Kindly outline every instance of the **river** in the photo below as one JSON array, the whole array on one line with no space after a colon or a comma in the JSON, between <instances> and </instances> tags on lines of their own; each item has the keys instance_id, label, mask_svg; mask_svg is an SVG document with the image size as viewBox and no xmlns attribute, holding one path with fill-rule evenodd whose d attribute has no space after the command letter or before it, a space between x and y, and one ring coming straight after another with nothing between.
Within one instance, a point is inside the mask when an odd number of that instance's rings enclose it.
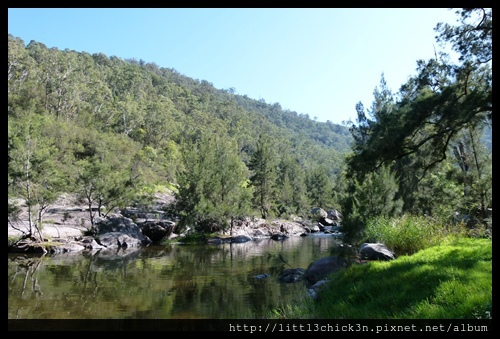
<instances>
[{"instance_id":1,"label":"river","mask_svg":"<svg viewBox=\"0 0 500 339\"><path fill-rule=\"evenodd\" d=\"M299 303L306 298L310 298L305 282L281 283L278 279L280 273L287 268L307 268L310 263L329 254L331 250L340 244L340 240L331 235L316 235L303 237L291 237L282 241L263 239L243 243L212 245L190 245L174 244L166 246L151 246L137 250L122 250L88 253L45 255L8 254L8 319L246 319L257 319L265 317L271 309L291 303Z\"/></svg>"}]
</instances>

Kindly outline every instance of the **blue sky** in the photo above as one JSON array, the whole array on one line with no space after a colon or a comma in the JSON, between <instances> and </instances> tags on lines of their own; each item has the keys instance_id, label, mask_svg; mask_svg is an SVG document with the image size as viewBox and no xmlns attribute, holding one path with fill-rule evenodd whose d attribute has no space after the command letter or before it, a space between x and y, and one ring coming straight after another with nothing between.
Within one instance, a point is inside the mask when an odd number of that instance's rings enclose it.
<instances>
[{"instance_id":1,"label":"blue sky","mask_svg":"<svg viewBox=\"0 0 500 339\"><path fill-rule=\"evenodd\" d=\"M8 8L8 33L20 38L27 44L32 40L63 50L67 48L79 52L100 53L125 59L132 58L156 63L160 67L173 68L182 74L195 79L208 81L219 89L235 89L236 93L271 104L279 103L282 108L302 114L308 114L310 118L340 124L344 121L356 119L355 104L361 101L366 109L371 106L374 88L379 85L382 73L393 92L397 92L399 88L415 71L417 59L431 59L434 55L434 45L438 52L443 49L436 44L434 28L439 21L457 25L455 11L444 8Z\"/></svg>"}]
</instances>

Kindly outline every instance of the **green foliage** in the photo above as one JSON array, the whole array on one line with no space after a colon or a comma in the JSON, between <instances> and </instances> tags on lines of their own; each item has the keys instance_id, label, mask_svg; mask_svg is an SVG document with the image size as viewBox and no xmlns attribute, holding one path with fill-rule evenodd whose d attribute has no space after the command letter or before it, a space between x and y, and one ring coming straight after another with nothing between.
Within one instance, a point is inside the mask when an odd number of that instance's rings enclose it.
<instances>
[{"instance_id":1,"label":"green foliage","mask_svg":"<svg viewBox=\"0 0 500 339\"><path fill-rule=\"evenodd\" d=\"M465 229L462 224L450 224L444 225L428 217L411 215L405 214L400 217L390 218L381 216L370 219L367 223L365 232L366 242L379 242L384 244L398 255L408 254L412 254L426 248L440 244L446 236L465 235Z\"/></svg>"},{"instance_id":2,"label":"green foliage","mask_svg":"<svg viewBox=\"0 0 500 339\"><path fill-rule=\"evenodd\" d=\"M301 159L293 158L288 152L284 152L281 158L278 168L278 180L277 184L279 193L277 199L278 212L280 217L287 217L294 215L304 216L309 205L307 198L306 178L305 171L300 167L299 160Z\"/></svg>"},{"instance_id":3,"label":"green foliage","mask_svg":"<svg viewBox=\"0 0 500 339\"><path fill-rule=\"evenodd\" d=\"M341 202L343 217L343 227L350 242L354 242L363 236L363 230L366 226L368 220L377 216L390 217L401 215L403 202L401 198L397 199L398 185L395 176L389 167L384 166L375 172L367 174L362 182L354 178L349 180L347 192Z\"/></svg>"},{"instance_id":4,"label":"green foliage","mask_svg":"<svg viewBox=\"0 0 500 339\"><path fill-rule=\"evenodd\" d=\"M441 24L436 27L438 41L450 43L455 50L461 53L460 64L452 65L444 52L429 61L417 60L417 74L409 78L395 96L387 86L383 74L379 86L374 92L374 100L368 113L360 102L357 106L358 125L351 123L350 130L354 140L352 151L346 158L346 177L353 180L347 189L348 195L342 199L345 226L352 227L358 233L362 232L363 224L369 217L395 215L400 211L415 214L426 214L441 220L449 220L456 210L481 220L487 218L491 202L491 156L487 153L481 139L485 126L491 125L492 100L491 37L492 32L491 9L465 9L456 13L461 15L461 24L457 27ZM394 172L396 180L391 183L381 175L379 182L389 189L385 195L376 181L384 167ZM384 204L390 194L398 204ZM449 161L454 155L456 163ZM463 187L462 193L458 191L459 185Z\"/></svg>"},{"instance_id":5,"label":"green foliage","mask_svg":"<svg viewBox=\"0 0 500 339\"><path fill-rule=\"evenodd\" d=\"M293 319L297 318L308 319L492 319L492 240L458 237L447 237L439 245L429 246L411 255L403 255L392 261L374 261L364 265L352 265L347 269L333 274L327 283L320 288L317 300L281 307L269 313L269 319Z\"/></svg>"},{"instance_id":6,"label":"green foliage","mask_svg":"<svg viewBox=\"0 0 500 339\"><path fill-rule=\"evenodd\" d=\"M228 221L234 217L240 216L247 212L245 199L248 188L241 184L247 179L246 167L238 156L236 144L233 140L224 137L220 137L216 134L209 133L203 135L198 143L186 150L184 159L185 171L179 176L179 190L177 194L177 208L181 213L181 228L193 224L199 230L203 232L213 232L220 229L225 229L229 226Z\"/></svg>"},{"instance_id":7,"label":"green foliage","mask_svg":"<svg viewBox=\"0 0 500 339\"><path fill-rule=\"evenodd\" d=\"M93 225L94 216L93 207L97 207L97 215L105 215L117 207L122 208L131 203L131 200L134 195L135 187L140 187L138 178L131 179L131 161L138 152L138 145L125 136L108 133L99 133L95 132L87 134L84 140L84 151L78 155L76 163L76 183L75 189L79 196L87 201L89 208L90 221Z\"/></svg>"},{"instance_id":8,"label":"green foliage","mask_svg":"<svg viewBox=\"0 0 500 339\"><path fill-rule=\"evenodd\" d=\"M458 183L462 184L463 189L462 206L462 212L471 215L480 219L486 219L488 214L487 209L492 207L492 153L481 141L481 137L484 127L473 128L469 125L459 136L457 143L453 150L458 164L461 171L459 173L455 173Z\"/></svg>"},{"instance_id":9,"label":"green foliage","mask_svg":"<svg viewBox=\"0 0 500 339\"><path fill-rule=\"evenodd\" d=\"M14 121L10 121L9 126L12 130L9 136L9 193L14 196L24 198L28 211L28 233L33 234L32 225L37 230L41 229L43 222L43 215L50 204L54 203L59 195L67 186L65 175L58 167L54 159L59 151L50 139L44 137L43 132L53 123L49 117L32 114L31 112L23 112L22 116Z\"/></svg>"},{"instance_id":10,"label":"green foliage","mask_svg":"<svg viewBox=\"0 0 500 339\"><path fill-rule=\"evenodd\" d=\"M235 91L217 90L208 81L189 78L172 69L162 68L153 63L138 62L133 59L123 60L115 56L109 58L101 53L92 54L46 47L43 43L32 41L27 45L20 39L9 35L8 46L9 196L19 196L19 174L22 168L19 155L27 140L22 127L37 124L36 119L45 121L37 133L37 140L45 151L46 163L52 163L53 173L45 178L56 179L61 185L60 189L45 189L46 193L64 190L77 191L93 204L108 205L103 213L114 206L130 203L134 200L134 190L146 185L172 184L172 189L177 189L186 172L186 152L199 143L203 134L214 133L235 141L231 151L244 164L248 166L257 149L262 129L275 146L280 147L279 156L294 156L279 184L277 174L280 157L276 157L273 164L276 173L272 179L275 185L285 186L287 194L280 197L275 193L265 193L270 198L261 205L248 206L248 196L253 196L260 184L241 191L242 201L238 210L254 214L253 208L270 215L276 213L276 206L288 214L299 214L308 210L304 185L304 172L320 163L327 167L329 181L342 163L341 155L349 148L350 136L346 127L330 123L317 123L306 116L282 109L279 104L271 104L236 95ZM194 204L227 218L228 212L218 212L209 194L204 194L205 198ZM224 210L234 210L234 203L228 203L228 207L220 206ZM32 187L42 185L33 176ZM252 173L247 172L241 182L248 180ZM222 193L229 198L231 193ZM230 182L220 185L234 185Z\"/></svg>"},{"instance_id":11,"label":"green foliage","mask_svg":"<svg viewBox=\"0 0 500 339\"><path fill-rule=\"evenodd\" d=\"M460 16L460 25L454 26L444 23L440 23L436 26L435 30L439 35L436 40L441 43L451 43L454 50L460 54L460 61L473 60L477 62L482 63L492 60L492 8L464 8L456 11L456 14Z\"/></svg>"},{"instance_id":12,"label":"green foliage","mask_svg":"<svg viewBox=\"0 0 500 339\"><path fill-rule=\"evenodd\" d=\"M481 222L488 222L492 199L492 153L483 148L483 131L491 125L492 103L492 22L491 9L472 8L458 11L461 21L457 27L440 23L436 28L438 42L450 44L461 56L459 64L451 64L447 55L440 53L430 60L417 60L417 72L393 94L382 75L371 106L366 112L361 102L356 107L358 124L350 123L349 127L313 121L308 115L282 109L279 103L270 104L235 94L234 90L216 90L209 81L189 78L172 69L162 68L154 64L96 54L50 48L33 40L27 45L19 38L8 35L8 183L9 197L26 196L33 215L44 210L62 190L79 191L92 203L110 208L131 203L136 189L145 185L172 184L183 197L178 211L186 223L223 224L239 213L258 214L264 217L304 214L315 205L340 205L344 219L343 225L351 235L361 236L368 217L397 215L403 212L428 215L446 221L454 211L469 215ZM210 151L206 156L193 154L204 136L212 133L231 141L230 152ZM224 170L207 170L226 162L228 170L235 158L250 170L233 182ZM248 180L252 184L243 190L240 184ZM242 199L238 206L233 200L236 196ZM228 187L236 187L234 197Z\"/></svg>"},{"instance_id":13,"label":"green foliage","mask_svg":"<svg viewBox=\"0 0 500 339\"><path fill-rule=\"evenodd\" d=\"M330 181L327 174L327 170L325 166L318 166L309 171L307 175L307 190L310 203L313 206L330 206L332 202L332 188L330 185Z\"/></svg>"},{"instance_id":14,"label":"green foliage","mask_svg":"<svg viewBox=\"0 0 500 339\"><path fill-rule=\"evenodd\" d=\"M273 151L273 147L270 138L265 134L261 133L257 145L257 149L253 154L248 167L252 172L250 179L254 188L253 201L254 206L260 211L261 216L265 219L274 215L276 206L276 182L278 177L277 170L278 161L277 154Z\"/></svg>"}]
</instances>

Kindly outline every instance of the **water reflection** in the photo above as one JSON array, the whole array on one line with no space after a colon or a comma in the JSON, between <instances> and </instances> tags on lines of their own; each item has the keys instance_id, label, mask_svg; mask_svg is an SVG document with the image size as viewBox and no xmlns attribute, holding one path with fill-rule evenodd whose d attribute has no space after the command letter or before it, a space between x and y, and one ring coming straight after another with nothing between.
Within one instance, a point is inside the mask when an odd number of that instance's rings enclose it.
<instances>
[{"instance_id":1,"label":"water reflection","mask_svg":"<svg viewBox=\"0 0 500 339\"><path fill-rule=\"evenodd\" d=\"M189 245L153 246L139 250L127 249L81 254L61 254L44 256L8 254L8 319L196 319L200 318L223 319L260 318L277 305L296 302L308 297L307 289L303 283L280 284L278 277L282 270L288 268L306 268L313 261L328 254L331 248L339 245L339 241L330 236L318 237L294 237L281 241L266 239L244 243L213 245Z\"/></svg>"}]
</instances>

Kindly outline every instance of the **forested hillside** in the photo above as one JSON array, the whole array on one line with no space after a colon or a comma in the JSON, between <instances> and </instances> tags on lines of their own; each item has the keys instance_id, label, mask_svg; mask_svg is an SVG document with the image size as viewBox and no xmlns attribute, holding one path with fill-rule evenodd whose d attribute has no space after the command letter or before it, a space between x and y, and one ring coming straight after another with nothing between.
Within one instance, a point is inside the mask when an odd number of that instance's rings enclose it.
<instances>
[{"instance_id":1,"label":"forested hillside","mask_svg":"<svg viewBox=\"0 0 500 339\"><path fill-rule=\"evenodd\" d=\"M394 93L382 77L370 107L366 110L361 102L356 106L358 118L349 127L312 121L308 116L282 109L279 103L270 104L235 94L232 89L216 89L209 81L192 79L171 69L159 67L154 63L46 47L42 42L31 41L27 46L21 38L9 35L8 48L8 185L10 198L23 198L30 212L30 222L41 224L44 210L63 192L75 192L90 206L102 207L98 213L105 214L114 209L147 202L156 191L165 187L174 190L177 199L175 212L183 225L196 225L201 231L227 226L229 221L242 216L276 217L307 216L312 207L339 208L343 215L343 227L352 235L361 233L369 220L378 217L397 217L405 214L426 215L447 224L453 217L466 216L472 224L491 223L492 183L491 125L492 119L492 9L470 8L457 11L459 26L437 23L437 43L448 45L461 56L456 64L442 51L429 60L416 60L416 73ZM19 209L9 202L9 217L15 217Z\"/></svg>"},{"instance_id":2,"label":"forested hillside","mask_svg":"<svg viewBox=\"0 0 500 339\"><path fill-rule=\"evenodd\" d=\"M75 192L90 204L97 204L109 210L136 202L164 186L177 190L179 183L184 183L182 203L198 205L199 199L207 200L220 211L226 198L232 193L238 200L241 186L248 185L246 195L252 195L255 188L262 190L260 202L254 201L245 212L259 211L261 215L303 214L314 204L332 205L332 186L344 163L344 156L349 150L352 139L348 127L312 121L308 116L283 110L278 103L271 104L234 94L233 90L217 89L206 80L199 80L180 74L172 68L162 68L151 62L123 60L118 57L49 48L41 42L32 41L27 44L19 37L8 36L9 196L26 198L36 211L43 211L63 192ZM255 156L264 147L269 150L261 160L269 165L264 184L272 186L261 188L246 182L258 172ZM216 178L225 175L233 176L231 185ZM202 186L211 192L200 192L197 197L185 190L203 190ZM203 209L202 214L220 213ZM236 166L242 173L235 173L232 166ZM189 187L197 180L197 188ZM227 171L226 175L212 170Z\"/></svg>"}]
</instances>

